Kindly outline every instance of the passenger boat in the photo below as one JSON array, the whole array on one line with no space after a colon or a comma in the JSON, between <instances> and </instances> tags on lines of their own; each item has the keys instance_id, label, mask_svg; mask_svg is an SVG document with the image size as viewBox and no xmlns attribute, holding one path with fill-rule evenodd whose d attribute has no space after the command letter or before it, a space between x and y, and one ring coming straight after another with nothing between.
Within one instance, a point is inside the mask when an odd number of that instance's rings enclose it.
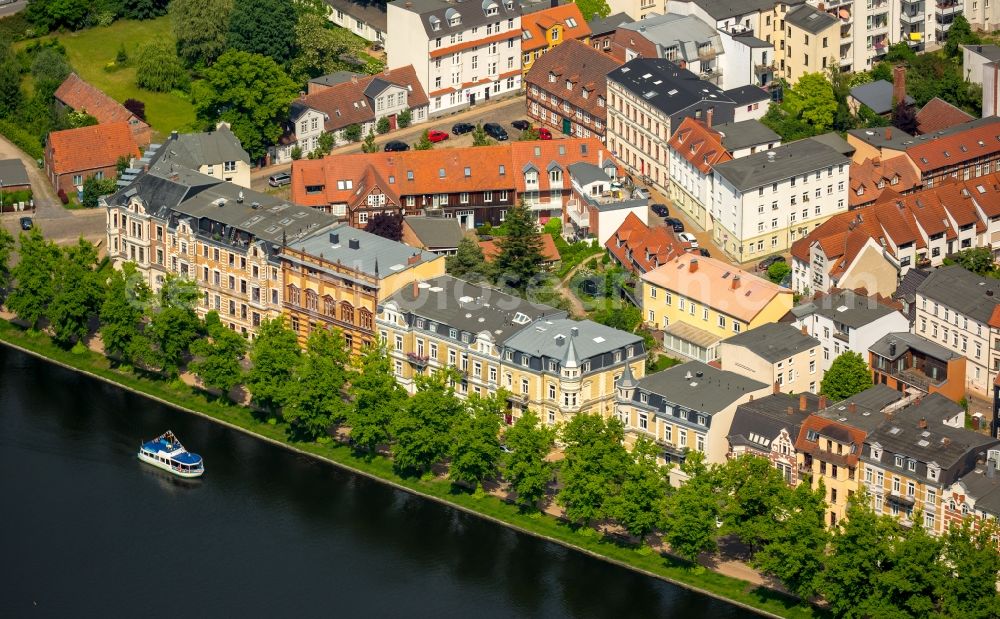
<instances>
[{"instance_id":1,"label":"passenger boat","mask_svg":"<svg viewBox=\"0 0 1000 619\"><path fill-rule=\"evenodd\" d=\"M138 459L168 471L178 476L187 478L200 477L204 472L203 460L200 455L188 452L172 432L168 431L156 439L143 443L138 451Z\"/></svg>"}]
</instances>

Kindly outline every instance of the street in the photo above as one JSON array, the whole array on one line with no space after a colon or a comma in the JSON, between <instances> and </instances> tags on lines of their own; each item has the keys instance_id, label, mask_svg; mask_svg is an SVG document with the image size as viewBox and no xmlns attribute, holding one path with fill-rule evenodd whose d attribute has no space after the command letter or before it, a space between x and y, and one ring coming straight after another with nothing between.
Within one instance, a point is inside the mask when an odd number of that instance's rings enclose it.
<instances>
[{"instance_id":1,"label":"street","mask_svg":"<svg viewBox=\"0 0 1000 619\"><path fill-rule=\"evenodd\" d=\"M27 0L17 0L13 2L5 4L0 0L0 17L3 17L15 14L25 8L27 4Z\"/></svg>"},{"instance_id":2,"label":"street","mask_svg":"<svg viewBox=\"0 0 1000 619\"><path fill-rule=\"evenodd\" d=\"M102 209L92 209L67 211L59 207L59 211L53 208L39 209L33 216L31 212L17 213L4 213L0 218L0 223L16 238L21 232L20 217L32 216L34 226L38 227L46 237L61 245L73 244L81 237L96 244L106 239L106 212Z\"/></svg>"}]
</instances>

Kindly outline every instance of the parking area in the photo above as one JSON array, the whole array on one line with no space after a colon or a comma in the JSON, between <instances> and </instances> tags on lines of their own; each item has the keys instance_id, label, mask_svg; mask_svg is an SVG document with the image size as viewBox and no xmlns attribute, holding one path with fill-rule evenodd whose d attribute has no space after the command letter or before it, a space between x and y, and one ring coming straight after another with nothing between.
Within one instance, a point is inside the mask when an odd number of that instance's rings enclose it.
<instances>
[{"instance_id":1,"label":"parking area","mask_svg":"<svg viewBox=\"0 0 1000 619\"><path fill-rule=\"evenodd\" d=\"M675 208L670 199L656 188L651 186L644 186L650 193L650 204L665 204L669 210L669 217L679 219L683 224L686 232L691 234L695 237L699 248L707 249L712 257L726 262L733 263L715 244L710 231L702 231L693 226L690 220L679 208ZM649 226L664 226L664 218L654 212L651 205L648 215Z\"/></svg>"}]
</instances>

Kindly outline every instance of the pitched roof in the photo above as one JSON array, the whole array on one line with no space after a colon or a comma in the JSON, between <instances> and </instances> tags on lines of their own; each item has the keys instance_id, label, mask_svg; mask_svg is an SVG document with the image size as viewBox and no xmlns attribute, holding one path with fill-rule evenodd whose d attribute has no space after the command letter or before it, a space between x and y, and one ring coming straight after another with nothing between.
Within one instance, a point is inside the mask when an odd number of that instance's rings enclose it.
<instances>
[{"instance_id":1,"label":"pitched roof","mask_svg":"<svg viewBox=\"0 0 1000 619\"><path fill-rule=\"evenodd\" d=\"M381 2L356 2L352 0L324 0L324 2L335 10L339 10L352 17L359 19L363 22L384 33L387 32L387 15L385 4Z\"/></svg>"},{"instance_id":2,"label":"pitched roof","mask_svg":"<svg viewBox=\"0 0 1000 619\"><path fill-rule=\"evenodd\" d=\"M809 173L822 168L849 163L849 157L824 142L811 138L807 138L744 157L716 165L713 170L739 190L744 191L774 183L797 175Z\"/></svg>"},{"instance_id":3,"label":"pitched roof","mask_svg":"<svg viewBox=\"0 0 1000 619\"><path fill-rule=\"evenodd\" d=\"M728 338L723 343L744 348L773 364L820 345L819 340L807 334L787 323L767 323Z\"/></svg>"},{"instance_id":4,"label":"pitched roof","mask_svg":"<svg viewBox=\"0 0 1000 619\"><path fill-rule=\"evenodd\" d=\"M1000 61L1000 47L995 45L983 44L977 44L975 45L961 45L962 49L967 49L971 52L982 56L990 61Z\"/></svg>"},{"instance_id":5,"label":"pitched roof","mask_svg":"<svg viewBox=\"0 0 1000 619\"><path fill-rule=\"evenodd\" d=\"M806 4L803 4L787 12L785 16L785 21L790 24L811 34L818 34L827 29L839 23L838 19L829 13L818 9Z\"/></svg>"},{"instance_id":6,"label":"pitched roof","mask_svg":"<svg viewBox=\"0 0 1000 619\"><path fill-rule=\"evenodd\" d=\"M193 170L198 170L202 165L221 164L228 161L237 161L250 162L249 154L243 149L239 140L228 127L224 125L213 131L181 134L174 133L162 147L163 151L160 161L177 163Z\"/></svg>"},{"instance_id":7,"label":"pitched roof","mask_svg":"<svg viewBox=\"0 0 1000 619\"><path fill-rule=\"evenodd\" d=\"M544 260L548 262L555 262L561 259L559 252L551 235L543 233L539 235L541 242L541 253ZM479 241L486 262L492 262L500 253L500 248L496 240Z\"/></svg>"},{"instance_id":8,"label":"pitched roof","mask_svg":"<svg viewBox=\"0 0 1000 619\"><path fill-rule=\"evenodd\" d=\"M1000 304L1000 280L982 277L965 269L958 265L949 265L934 270L918 287L918 294L922 295L940 302L961 314L985 324L1000 327L1000 322L996 321L997 314L996 309Z\"/></svg>"},{"instance_id":9,"label":"pitched roof","mask_svg":"<svg viewBox=\"0 0 1000 619\"><path fill-rule=\"evenodd\" d=\"M123 121L52 132L48 136L48 148L51 152L51 165L56 174L61 174L107 167L116 165L118 158L122 156L139 157L141 153L128 123Z\"/></svg>"},{"instance_id":10,"label":"pitched roof","mask_svg":"<svg viewBox=\"0 0 1000 619\"><path fill-rule=\"evenodd\" d=\"M690 361L646 376L638 380L638 389L660 395L666 400L681 407L711 415L721 411L748 394L768 387L768 385L729 371L724 371L699 361Z\"/></svg>"},{"instance_id":11,"label":"pitched roof","mask_svg":"<svg viewBox=\"0 0 1000 619\"><path fill-rule=\"evenodd\" d=\"M685 253L676 257L670 262L642 275L643 280L659 287L670 290L746 322L750 322L775 298L785 295L791 300L792 291L717 259ZM695 262L695 272L690 269Z\"/></svg>"},{"instance_id":12,"label":"pitched roof","mask_svg":"<svg viewBox=\"0 0 1000 619\"><path fill-rule=\"evenodd\" d=\"M690 163L703 174L707 174L717 164L732 160L732 156L722 144L722 136L716 131L708 127L701 121L689 117L684 119L670 138L668 142L669 147Z\"/></svg>"},{"instance_id":13,"label":"pitched roof","mask_svg":"<svg viewBox=\"0 0 1000 619\"><path fill-rule=\"evenodd\" d=\"M750 120L712 125L712 129L722 135L722 144L730 152L744 148L781 142L781 137L765 125L756 120Z\"/></svg>"},{"instance_id":14,"label":"pitched roof","mask_svg":"<svg viewBox=\"0 0 1000 619\"><path fill-rule=\"evenodd\" d=\"M581 41L571 39L550 50L534 61L525 78L527 84L538 87L541 91L556 93L560 98L598 118L607 118L606 106L599 105L599 98L606 100L607 82L606 75L621 65L619 61ZM567 81L573 82L573 89L567 90L565 86ZM554 75L556 79L554 83L550 81L550 75ZM582 95L585 89L589 91L587 96Z\"/></svg>"},{"instance_id":15,"label":"pitched roof","mask_svg":"<svg viewBox=\"0 0 1000 619\"><path fill-rule=\"evenodd\" d=\"M84 111L97 119L99 124L127 121L135 119L134 114L102 91L82 79L75 72L70 74L56 90L55 98L76 111Z\"/></svg>"},{"instance_id":16,"label":"pitched roof","mask_svg":"<svg viewBox=\"0 0 1000 619\"><path fill-rule=\"evenodd\" d=\"M591 36L591 29L584 19L578 6L572 2L522 14L521 19L522 38L521 47L522 53L547 47L548 43L544 34L555 25L560 24L564 27L560 37L563 42L581 39ZM531 33L527 37L524 33Z\"/></svg>"},{"instance_id":17,"label":"pitched roof","mask_svg":"<svg viewBox=\"0 0 1000 619\"><path fill-rule=\"evenodd\" d=\"M499 0L486 0L482 3L470 2L462 5L444 0L395 0L391 5L420 15L420 21L428 38L432 39L486 24L519 16L522 11L518 3ZM486 10L489 6L497 9L496 14L487 15ZM452 26L452 18L458 16L458 21Z\"/></svg>"},{"instance_id":18,"label":"pitched roof","mask_svg":"<svg viewBox=\"0 0 1000 619\"><path fill-rule=\"evenodd\" d=\"M958 481L964 488L967 495L975 499L975 505L977 510L996 516L1000 514L1000 477L993 463L988 463L977 467L960 477ZM987 467L994 467L992 471Z\"/></svg>"},{"instance_id":19,"label":"pitched roof","mask_svg":"<svg viewBox=\"0 0 1000 619\"><path fill-rule=\"evenodd\" d=\"M620 25L633 21L629 15L623 12L619 12L602 19L596 16L588 23L594 37L607 34L614 32Z\"/></svg>"},{"instance_id":20,"label":"pitched roof","mask_svg":"<svg viewBox=\"0 0 1000 619\"><path fill-rule=\"evenodd\" d=\"M726 19L773 8L776 0L678 0L682 2L691 2L698 6L715 19L720 21ZM786 4L793 5L797 4L803 0L792 0Z\"/></svg>"},{"instance_id":21,"label":"pitched roof","mask_svg":"<svg viewBox=\"0 0 1000 619\"><path fill-rule=\"evenodd\" d=\"M320 234L288 244L291 249L314 255L322 256L327 261L341 263L363 273L374 276L384 276L403 271L415 266L443 258L437 254L412 247L400 242L384 238L375 234L352 227L346 223L341 223Z\"/></svg>"},{"instance_id":22,"label":"pitched roof","mask_svg":"<svg viewBox=\"0 0 1000 619\"><path fill-rule=\"evenodd\" d=\"M862 142L870 145L876 148L886 148L903 151L913 143L914 136L894 127L875 127L859 129L852 129L847 131L848 135Z\"/></svg>"},{"instance_id":23,"label":"pitched roof","mask_svg":"<svg viewBox=\"0 0 1000 619\"><path fill-rule=\"evenodd\" d=\"M684 251L683 244L678 241L672 229L665 226L647 226L633 213L629 213L616 231L606 242L605 247L620 263L630 270L645 273L667 262Z\"/></svg>"},{"instance_id":24,"label":"pitched roof","mask_svg":"<svg viewBox=\"0 0 1000 619\"><path fill-rule=\"evenodd\" d=\"M505 348L539 357L566 361L571 347L578 362L629 346L637 347L638 352L642 350L643 340L634 334L616 329L588 320L551 317L537 320L528 327L513 335L504 342Z\"/></svg>"},{"instance_id":25,"label":"pitched roof","mask_svg":"<svg viewBox=\"0 0 1000 619\"><path fill-rule=\"evenodd\" d=\"M891 191L899 194L908 192L921 185L919 172L907 157L894 157L884 160L879 157L865 159L862 163L851 162L849 174L850 190L848 194L848 202L851 209L877 201L884 191Z\"/></svg>"},{"instance_id":26,"label":"pitched roof","mask_svg":"<svg viewBox=\"0 0 1000 619\"><path fill-rule=\"evenodd\" d=\"M808 392L797 395L778 393L756 399L739 405L735 412L727 438L731 445L738 444L750 445L760 450L770 451L773 439L779 436L781 430L786 430L793 441L798 437L802 421L811 413L818 409L819 397ZM804 399L805 407L801 406Z\"/></svg>"},{"instance_id":27,"label":"pitched roof","mask_svg":"<svg viewBox=\"0 0 1000 619\"><path fill-rule=\"evenodd\" d=\"M456 248L464 236L457 219L453 218L417 216L404 218L403 225L410 228L413 233L426 248L431 250Z\"/></svg>"},{"instance_id":28,"label":"pitched roof","mask_svg":"<svg viewBox=\"0 0 1000 619\"><path fill-rule=\"evenodd\" d=\"M962 125L957 126L962 128L957 131L921 142L908 148L906 153L923 174L941 168L954 166L981 158L993 156L1000 151L1000 119L993 118L994 122L966 128Z\"/></svg>"},{"instance_id":29,"label":"pitched roof","mask_svg":"<svg viewBox=\"0 0 1000 619\"><path fill-rule=\"evenodd\" d=\"M870 108L877 114L885 114L892 111L893 103L893 84L885 80L880 79L857 86L850 89L850 95L860 103ZM911 105L915 102L911 96L906 95L906 101L907 105Z\"/></svg>"},{"instance_id":30,"label":"pitched roof","mask_svg":"<svg viewBox=\"0 0 1000 619\"><path fill-rule=\"evenodd\" d=\"M679 59L691 62L698 60L699 46L710 45L721 50L722 44L718 32L693 15L668 14L652 14L639 21L623 24L618 28L618 32L631 31L646 39L656 48L656 57L665 57L665 51L670 48L674 48Z\"/></svg>"},{"instance_id":31,"label":"pitched roof","mask_svg":"<svg viewBox=\"0 0 1000 619\"><path fill-rule=\"evenodd\" d=\"M961 358L961 355L919 335L906 332L892 332L885 335L870 346L868 350L891 361L898 359L911 349L943 361Z\"/></svg>"},{"instance_id":32,"label":"pitched roof","mask_svg":"<svg viewBox=\"0 0 1000 619\"><path fill-rule=\"evenodd\" d=\"M724 94L738 105L745 105L770 101L771 95L766 90L754 85L744 85L725 90Z\"/></svg>"},{"instance_id":33,"label":"pitched roof","mask_svg":"<svg viewBox=\"0 0 1000 619\"><path fill-rule=\"evenodd\" d=\"M650 105L666 115L672 115L704 101L711 101L715 109L716 118L721 121L727 120L724 108L728 107L730 115L735 104L721 88L714 84L700 79L697 75L668 60L657 58L647 58L637 57L608 73L607 77L609 81L613 80L635 96L643 99Z\"/></svg>"},{"instance_id":34,"label":"pitched roof","mask_svg":"<svg viewBox=\"0 0 1000 619\"><path fill-rule=\"evenodd\" d=\"M934 97L924 105L916 115L917 129L917 134L927 134L942 130L974 120L973 116L938 97Z\"/></svg>"},{"instance_id":35,"label":"pitched roof","mask_svg":"<svg viewBox=\"0 0 1000 619\"><path fill-rule=\"evenodd\" d=\"M793 313L799 317L814 315L824 316L852 328L859 328L872 323L899 310L894 303L881 298L876 295L866 296L850 290L843 290L823 295L816 295L810 302L796 306Z\"/></svg>"}]
</instances>

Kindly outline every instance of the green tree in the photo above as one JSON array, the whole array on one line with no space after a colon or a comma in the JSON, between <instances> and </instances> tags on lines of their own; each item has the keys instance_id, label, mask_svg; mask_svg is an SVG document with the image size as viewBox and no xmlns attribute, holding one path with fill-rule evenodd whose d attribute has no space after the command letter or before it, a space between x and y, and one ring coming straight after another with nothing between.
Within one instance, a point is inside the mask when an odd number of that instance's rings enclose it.
<instances>
[{"instance_id":1,"label":"green tree","mask_svg":"<svg viewBox=\"0 0 1000 619\"><path fill-rule=\"evenodd\" d=\"M297 334L288 327L282 317L269 320L264 320L258 328L256 336L250 348L250 356L251 366L246 375L245 385L250 390L255 404L269 414L276 415L285 404L289 395L289 386L300 359L300 351Z\"/></svg>"},{"instance_id":2,"label":"green tree","mask_svg":"<svg viewBox=\"0 0 1000 619\"><path fill-rule=\"evenodd\" d=\"M858 124L862 127L884 127L889 126L890 121L884 117L876 113L869 107L863 104L858 107L857 118Z\"/></svg>"},{"instance_id":3,"label":"green tree","mask_svg":"<svg viewBox=\"0 0 1000 619\"><path fill-rule=\"evenodd\" d=\"M153 361L167 377L175 377L185 362L190 353L190 347L203 333L203 324L194 311L195 304L201 296L195 282L168 274L160 290L157 308L144 331L144 335L153 345L153 354L146 358L147 363ZM138 340L133 339L133 344Z\"/></svg>"},{"instance_id":4,"label":"green tree","mask_svg":"<svg viewBox=\"0 0 1000 619\"><path fill-rule=\"evenodd\" d=\"M354 401L348 416L348 423L351 427L351 440L355 450L372 456L378 447L389 443L391 439L390 426L397 412L406 400L406 393L396 381L393 375L391 364L383 346L367 348L357 362L356 375L350 384L350 393Z\"/></svg>"},{"instance_id":5,"label":"green tree","mask_svg":"<svg viewBox=\"0 0 1000 619\"><path fill-rule=\"evenodd\" d=\"M755 568L780 580L790 592L804 599L811 599L819 589L825 558L825 551L829 536L825 527L825 503L823 499L825 491L822 485L816 490L812 490L809 483L801 483L788 494L788 501L772 514L775 521L771 539L753 556L752 563Z\"/></svg>"},{"instance_id":6,"label":"green tree","mask_svg":"<svg viewBox=\"0 0 1000 619\"><path fill-rule=\"evenodd\" d=\"M112 270L107 283L107 290L99 313L101 337L106 355L116 358L126 363L131 363L129 352L133 340L139 334L144 315L150 303L151 293L133 261L122 264L121 270Z\"/></svg>"},{"instance_id":7,"label":"green tree","mask_svg":"<svg viewBox=\"0 0 1000 619\"><path fill-rule=\"evenodd\" d=\"M97 249L89 242L81 238L78 243L62 250L54 276L54 294L48 308L47 313L53 333L53 341L60 346L67 347L81 340L88 334L90 319L97 314L102 302L102 294L104 290L97 278Z\"/></svg>"},{"instance_id":8,"label":"green tree","mask_svg":"<svg viewBox=\"0 0 1000 619\"><path fill-rule=\"evenodd\" d=\"M349 353L340 330L314 329L309 335L306 351L293 375L282 417L289 423L289 433L293 440L315 440L327 435L332 424L341 422L347 418L350 406L345 397L345 386L349 380Z\"/></svg>"},{"instance_id":9,"label":"green tree","mask_svg":"<svg viewBox=\"0 0 1000 619\"><path fill-rule=\"evenodd\" d=\"M958 264L967 270L981 276L988 276L994 274L997 270L996 264L993 259L990 249L986 247L979 248L968 248L944 259L945 264Z\"/></svg>"},{"instance_id":10,"label":"green tree","mask_svg":"<svg viewBox=\"0 0 1000 619\"><path fill-rule=\"evenodd\" d=\"M65 121L67 128L78 128L97 125L99 121L93 116L84 111L69 111L65 113Z\"/></svg>"},{"instance_id":11,"label":"green tree","mask_svg":"<svg viewBox=\"0 0 1000 619\"><path fill-rule=\"evenodd\" d=\"M390 129L390 122L388 117L384 116L379 118L376 124L376 129L379 134L383 134L387 133Z\"/></svg>"},{"instance_id":12,"label":"green tree","mask_svg":"<svg viewBox=\"0 0 1000 619\"><path fill-rule=\"evenodd\" d=\"M336 138L332 132L324 132L319 137L317 143L317 149L321 156L329 155L335 145Z\"/></svg>"},{"instance_id":13,"label":"green tree","mask_svg":"<svg viewBox=\"0 0 1000 619\"><path fill-rule=\"evenodd\" d=\"M154 40L142 46L139 51L136 63L136 86L154 92L168 92L172 90L184 90L189 86L190 78L180 59L177 55L174 47L161 40Z\"/></svg>"},{"instance_id":14,"label":"green tree","mask_svg":"<svg viewBox=\"0 0 1000 619\"><path fill-rule=\"evenodd\" d=\"M361 127L358 123L354 123L344 128L343 133L343 138L350 142L357 142L361 140Z\"/></svg>"},{"instance_id":15,"label":"green tree","mask_svg":"<svg viewBox=\"0 0 1000 619\"><path fill-rule=\"evenodd\" d=\"M689 452L680 468L688 477L687 481L667 497L663 530L663 538L675 554L693 563L702 552L710 552L716 550L717 527L716 522L719 515L718 483L716 473L705 466L703 452Z\"/></svg>"},{"instance_id":16,"label":"green tree","mask_svg":"<svg viewBox=\"0 0 1000 619\"><path fill-rule=\"evenodd\" d=\"M401 241L403 233L403 219L400 215L384 211L373 216L365 226L365 231L390 240Z\"/></svg>"},{"instance_id":17,"label":"green tree","mask_svg":"<svg viewBox=\"0 0 1000 619\"><path fill-rule=\"evenodd\" d=\"M369 131L364 140L362 146L362 151L365 153L374 153L378 151L378 147L375 141L375 135L374 131Z\"/></svg>"},{"instance_id":18,"label":"green tree","mask_svg":"<svg viewBox=\"0 0 1000 619\"><path fill-rule=\"evenodd\" d=\"M755 551L771 540L774 534L774 516L788 501L789 490L782 475L767 459L749 455L728 460L718 471L722 493L725 497L720 514L723 525L721 533L734 535Z\"/></svg>"},{"instance_id":19,"label":"green tree","mask_svg":"<svg viewBox=\"0 0 1000 619\"><path fill-rule=\"evenodd\" d=\"M406 108L397 115L397 126L400 128L406 128L410 126L412 122L412 113L410 109Z\"/></svg>"},{"instance_id":20,"label":"green tree","mask_svg":"<svg viewBox=\"0 0 1000 619\"><path fill-rule=\"evenodd\" d=\"M914 61L918 55L915 52L906 41L901 41L889 46L886 53L885 61L889 63L908 63Z\"/></svg>"},{"instance_id":21,"label":"green tree","mask_svg":"<svg viewBox=\"0 0 1000 619\"><path fill-rule=\"evenodd\" d=\"M780 283L791 271L791 267L785 262L774 262L767 270L767 276L770 281L774 283Z\"/></svg>"},{"instance_id":22,"label":"green tree","mask_svg":"<svg viewBox=\"0 0 1000 619\"><path fill-rule=\"evenodd\" d=\"M529 126L528 128L523 131L519 137L519 141L533 141L541 139L537 128L533 126Z\"/></svg>"},{"instance_id":23,"label":"green tree","mask_svg":"<svg viewBox=\"0 0 1000 619\"><path fill-rule=\"evenodd\" d=\"M13 236L4 228L0 228L0 306L2 306L13 281L11 264L10 262L16 242Z\"/></svg>"},{"instance_id":24,"label":"green tree","mask_svg":"<svg viewBox=\"0 0 1000 619\"><path fill-rule=\"evenodd\" d=\"M152 19L166 14L167 10L168 0L120 0L121 4L121 16L127 19L140 20Z\"/></svg>"},{"instance_id":25,"label":"green tree","mask_svg":"<svg viewBox=\"0 0 1000 619\"><path fill-rule=\"evenodd\" d=\"M951 566L946 577L940 580L940 590L941 616L968 619L986 619L1000 616L1000 598L997 594L995 584L1000 568L1000 555L996 548L995 537L999 532L995 523L988 520L980 521L974 529L971 517L958 526L951 526L944 536L942 553L945 565Z\"/></svg>"},{"instance_id":26,"label":"green tree","mask_svg":"<svg viewBox=\"0 0 1000 619\"><path fill-rule=\"evenodd\" d=\"M923 106L934 97L938 97L977 116L980 114L982 93L981 86L968 82L963 74L960 62L939 54L920 54L911 64L907 74L907 89L918 107Z\"/></svg>"},{"instance_id":27,"label":"green tree","mask_svg":"<svg viewBox=\"0 0 1000 619\"><path fill-rule=\"evenodd\" d=\"M422 132L421 136L418 141L414 143L413 148L415 150L430 150L433 148L433 144L430 140L428 130Z\"/></svg>"},{"instance_id":28,"label":"green tree","mask_svg":"<svg viewBox=\"0 0 1000 619\"><path fill-rule=\"evenodd\" d=\"M501 457L499 434L503 415L506 408L506 392L502 389L487 397L471 396L467 402L465 412L458 415L451 428L450 466L449 475L452 480L476 488L480 486L484 480L495 478Z\"/></svg>"},{"instance_id":29,"label":"green tree","mask_svg":"<svg viewBox=\"0 0 1000 619\"><path fill-rule=\"evenodd\" d=\"M247 340L243 335L223 325L217 312L213 310L207 314L204 321L207 338L201 338L192 343L191 352L195 357L189 368L198 376L206 387L218 389L224 398L229 400L231 391L242 382L243 376L242 360L247 350Z\"/></svg>"},{"instance_id":30,"label":"green tree","mask_svg":"<svg viewBox=\"0 0 1000 619\"><path fill-rule=\"evenodd\" d=\"M873 68L870 74L870 81L885 81L892 82L893 78L893 72L892 65L888 62L883 61L876 64Z\"/></svg>"},{"instance_id":31,"label":"green tree","mask_svg":"<svg viewBox=\"0 0 1000 619\"><path fill-rule=\"evenodd\" d=\"M99 179L94 176L90 176L84 182L82 196L82 206L89 208L96 208L99 203L99 198L113 193L116 189L116 183L115 179Z\"/></svg>"},{"instance_id":32,"label":"green tree","mask_svg":"<svg viewBox=\"0 0 1000 619\"><path fill-rule=\"evenodd\" d=\"M610 13L610 7L605 0L574 0L581 12L585 20L589 21L595 18L606 18Z\"/></svg>"},{"instance_id":33,"label":"green tree","mask_svg":"<svg viewBox=\"0 0 1000 619\"><path fill-rule=\"evenodd\" d=\"M472 134L473 140L472 146L488 146L496 143L486 133L482 126L482 123L478 123Z\"/></svg>"},{"instance_id":34,"label":"green tree","mask_svg":"<svg viewBox=\"0 0 1000 619\"><path fill-rule=\"evenodd\" d=\"M474 238L464 237L459 242L455 255L446 257L446 269L448 273L457 278L476 283L484 281L490 272L490 268L486 261L481 247Z\"/></svg>"},{"instance_id":35,"label":"green tree","mask_svg":"<svg viewBox=\"0 0 1000 619\"><path fill-rule=\"evenodd\" d=\"M922 515L916 511L913 525L908 529L898 528L888 541L889 549L888 560L875 575L880 590L872 603L880 605L870 609L870 616L892 616L929 617L934 615L938 608L937 591L941 582L946 579L945 569L941 561L943 543L940 539L929 534L922 526Z\"/></svg>"},{"instance_id":36,"label":"green tree","mask_svg":"<svg viewBox=\"0 0 1000 619\"><path fill-rule=\"evenodd\" d=\"M543 269L542 240L530 210L521 202L508 209L504 223L507 234L497 241L499 251L493 263L495 277L504 284L522 293L526 291L533 278Z\"/></svg>"},{"instance_id":37,"label":"green tree","mask_svg":"<svg viewBox=\"0 0 1000 619\"><path fill-rule=\"evenodd\" d=\"M821 382L821 393L836 402L850 397L871 387L872 383L871 373L867 364L859 353L845 351L834 360Z\"/></svg>"},{"instance_id":38,"label":"green tree","mask_svg":"<svg viewBox=\"0 0 1000 619\"><path fill-rule=\"evenodd\" d=\"M812 125L816 135L829 131L832 126L837 107L837 103L831 82L824 73L810 73L802 76L794 87L786 91L785 98L782 106L787 108L788 112Z\"/></svg>"},{"instance_id":39,"label":"green tree","mask_svg":"<svg viewBox=\"0 0 1000 619\"><path fill-rule=\"evenodd\" d=\"M578 414L562 428L562 438L565 445L565 458L560 467L560 479L562 487L556 498L557 502L564 507L566 518L573 523L586 526L594 521L611 515L611 505L627 472L629 457L623 445L624 429L619 419L613 418L606 420L595 414Z\"/></svg>"},{"instance_id":40,"label":"green tree","mask_svg":"<svg viewBox=\"0 0 1000 619\"><path fill-rule=\"evenodd\" d=\"M20 86L21 78L19 64L9 44L4 40L0 39L0 118L4 118L13 114L19 107L24 97Z\"/></svg>"},{"instance_id":41,"label":"green tree","mask_svg":"<svg viewBox=\"0 0 1000 619\"><path fill-rule=\"evenodd\" d=\"M80 28L84 25L90 9L89 2L85 0L32 0L28 3L25 13L26 19L34 25L48 31L54 30L63 27L73 30Z\"/></svg>"},{"instance_id":42,"label":"green tree","mask_svg":"<svg viewBox=\"0 0 1000 619\"><path fill-rule=\"evenodd\" d=\"M524 511L537 509L538 503L545 495L554 473L554 467L546 459L554 444L556 432L554 428L542 425L537 415L531 411L526 411L505 433L504 440L508 450L503 459L504 477L510 484L511 489L516 493L516 502Z\"/></svg>"},{"instance_id":43,"label":"green tree","mask_svg":"<svg viewBox=\"0 0 1000 619\"><path fill-rule=\"evenodd\" d=\"M297 17L294 6L286 0L241 0L234 4L229 21L228 48L235 50L265 56L273 59L276 63L283 64L291 59L295 50Z\"/></svg>"},{"instance_id":44,"label":"green tree","mask_svg":"<svg viewBox=\"0 0 1000 619\"><path fill-rule=\"evenodd\" d=\"M962 13L957 13L949 29L948 29L944 46L945 53L952 58L957 58L962 54L961 45L974 45L981 42L980 37L973 32L970 24L967 19Z\"/></svg>"},{"instance_id":45,"label":"green tree","mask_svg":"<svg viewBox=\"0 0 1000 619\"><path fill-rule=\"evenodd\" d=\"M39 321L47 315L49 305L55 293L54 276L60 260L60 250L56 245L43 237L39 228L35 227L27 234L21 233L19 240L19 261L12 271L16 285L6 298L6 307L31 329L37 328Z\"/></svg>"},{"instance_id":46,"label":"green tree","mask_svg":"<svg viewBox=\"0 0 1000 619\"><path fill-rule=\"evenodd\" d=\"M40 49L35 55L31 63L30 71L33 79L34 96L39 101L49 105L53 100L55 91L69 75L72 70L61 48L56 48L52 46L47 46Z\"/></svg>"},{"instance_id":47,"label":"green tree","mask_svg":"<svg viewBox=\"0 0 1000 619\"><path fill-rule=\"evenodd\" d=\"M424 474L449 453L449 440L452 426L464 413L463 406L450 386L451 378L446 372L440 372L431 377L417 376L417 393L405 403L392 421L391 430L396 440L392 450L394 471L403 476Z\"/></svg>"},{"instance_id":48,"label":"green tree","mask_svg":"<svg viewBox=\"0 0 1000 619\"><path fill-rule=\"evenodd\" d=\"M281 121L287 114L287 106L294 97L297 87L274 61L267 57L239 51L226 51L214 65L204 71L204 80L194 84L193 96L198 117L204 122L213 122L220 119L229 123L234 133L255 160L264 156L267 146L274 143L281 134Z\"/></svg>"},{"instance_id":49,"label":"green tree","mask_svg":"<svg viewBox=\"0 0 1000 619\"><path fill-rule=\"evenodd\" d=\"M633 446L619 493L610 497L609 514L631 534L642 540L655 528L662 523L666 504L667 470L658 463L657 458L659 450L649 438L640 437Z\"/></svg>"},{"instance_id":50,"label":"green tree","mask_svg":"<svg viewBox=\"0 0 1000 619\"><path fill-rule=\"evenodd\" d=\"M233 9L234 0L172 0L169 9L172 28L175 40L177 54L187 67L209 67L227 50L229 18Z\"/></svg>"},{"instance_id":51,"label":"green tree","mask_svg":"<svg viewBox=\"0 0 1000 619\"><path fill-rule=\"evenodd\" d=\"M325 16L313 13L306 13L300 16L295 27L295 37L297 53L291 64L291 74L302 81L348 67L342 57L357 55L362 49L361 40L347 29L332 26Z\"/></svg>"}]
</instances>

